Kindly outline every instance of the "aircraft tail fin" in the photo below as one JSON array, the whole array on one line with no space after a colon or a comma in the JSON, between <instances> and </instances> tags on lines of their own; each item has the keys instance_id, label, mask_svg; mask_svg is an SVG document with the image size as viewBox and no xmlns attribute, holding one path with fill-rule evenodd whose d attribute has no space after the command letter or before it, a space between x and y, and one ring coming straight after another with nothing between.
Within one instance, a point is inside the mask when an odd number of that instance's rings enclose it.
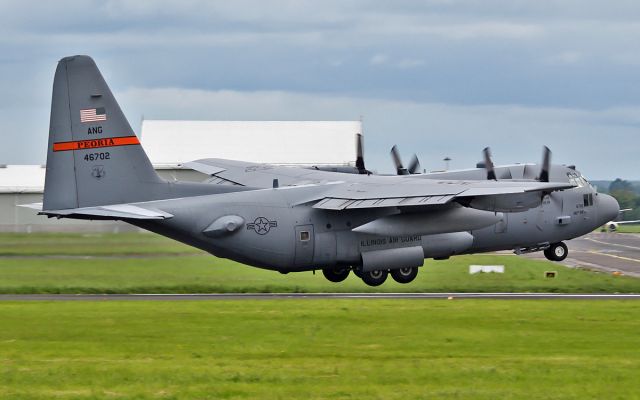
<instances>
[{"instance_id":1,"label":"aircraft tail fin","mask_svg":"<svg viewBox=\"0 0 640 400\"><path fill-rule=\"evenodd\" d=\"M160 191L166 191L167 183L158 176L110 90L93 60L87 56L73 56L60 59L54 78L43 207L44 210L56 210L153 200Z\"/></svg>"}]
</instances>

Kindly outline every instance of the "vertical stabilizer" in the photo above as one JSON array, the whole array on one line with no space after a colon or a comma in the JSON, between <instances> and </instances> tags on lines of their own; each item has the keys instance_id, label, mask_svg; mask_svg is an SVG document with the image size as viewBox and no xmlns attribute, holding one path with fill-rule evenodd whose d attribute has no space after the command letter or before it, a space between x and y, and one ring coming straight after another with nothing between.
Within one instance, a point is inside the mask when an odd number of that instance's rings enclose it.
<instances>
[{"instance_id":1,"label":"vertical stabilizer","mask_svg":"<svg viewBox=\"0 0 640 400\"><path fill-rule=\"evenodd\" d=\"M158 197L160 193L167 190L167 184L158 176L93 60L87 56L71 56L59 61L54 77L43 210L64 209L150 200Z\"/></svg>"}]
</instances>

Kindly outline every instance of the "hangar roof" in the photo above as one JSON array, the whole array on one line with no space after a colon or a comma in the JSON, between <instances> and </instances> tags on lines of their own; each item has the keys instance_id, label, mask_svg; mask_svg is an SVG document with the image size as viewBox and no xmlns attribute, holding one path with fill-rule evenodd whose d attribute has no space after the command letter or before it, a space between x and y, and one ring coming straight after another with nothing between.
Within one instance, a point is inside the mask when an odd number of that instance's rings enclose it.
<instances>
[{"instance_id":1,"label":"hangar roof","mask_svg":"<svg viewBox=\"0 0 640 400\"><path fill-rule=\"evenodd\" d=\"M161 166L171 167L182 163L204 158L219 158L277 164L347 164L355 162L355 135L362 132L362 121L202 121L144 120L142 124L141 137L142 143L151 161L156 167Z\"/></svg>"},{"instance_id":2,"label":"hangar roof","mask_svg":"<svg viewBox=\"0 0 640 400\"><path fill-rule=\"evenodd\" d=\"M45 174L45 170L44 166L38 165L2 165L0 168L0 193L42 193L44 184Z\"/></svg>"}]
</instances>

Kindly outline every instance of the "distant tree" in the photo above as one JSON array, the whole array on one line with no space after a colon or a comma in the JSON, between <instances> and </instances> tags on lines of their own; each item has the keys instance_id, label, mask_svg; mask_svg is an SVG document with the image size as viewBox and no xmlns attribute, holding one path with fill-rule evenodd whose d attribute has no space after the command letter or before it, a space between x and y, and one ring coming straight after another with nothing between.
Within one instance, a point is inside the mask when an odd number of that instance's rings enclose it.
<instances>
[{"instance_id":1,"label":"distant tree","mask_svg":"<svg viewBox=\"0 0 640 400\"><path fill-rule=\"evenodd\" d=\"M611 183L609 187L609 192L612 193L616 191L626 191L633 192L633 188L630 182L618 178L611 182Z\"/></svg>"},{"instance_id":2,"label":"distant tree","mask_svg":"<svg viewBox=\"0 0 640 400\"><path fill-rule=\"evenodd\" d=\"M630 182L618 178L610 184L609 191L612 196L618 201L621 209L633 209L624 213L620 217L621 220L633 220L640 219L640 196L635 191L633 186Z\"/></svg>"}]
</instances>

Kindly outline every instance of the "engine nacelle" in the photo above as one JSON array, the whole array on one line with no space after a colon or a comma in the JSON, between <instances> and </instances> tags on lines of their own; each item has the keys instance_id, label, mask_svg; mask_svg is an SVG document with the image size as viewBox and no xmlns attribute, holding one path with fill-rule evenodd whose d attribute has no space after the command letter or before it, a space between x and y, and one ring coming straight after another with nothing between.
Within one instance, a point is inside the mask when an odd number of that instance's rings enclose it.
<instances>
[{"instance_id":1,"label":"engine nacelle","mask_svg":"<svg viewBox=\"0 0 640 400\"><path fill-rule=\"evenodd\" d=\"M503 195L485 196L476 197L470 202L470 206L475 209L498 212L519 212L540 206L542 202L543 195L539 192L526 192L523 193Z\"/></svg>"}]
</instances>

